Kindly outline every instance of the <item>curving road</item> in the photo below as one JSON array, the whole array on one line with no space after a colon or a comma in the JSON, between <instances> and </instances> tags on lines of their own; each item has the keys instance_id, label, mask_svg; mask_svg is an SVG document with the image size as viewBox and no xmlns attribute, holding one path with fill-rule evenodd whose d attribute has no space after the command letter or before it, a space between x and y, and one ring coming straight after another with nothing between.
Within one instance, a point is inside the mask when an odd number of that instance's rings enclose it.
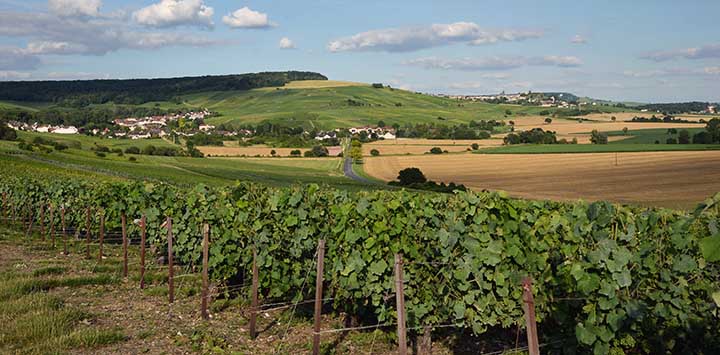
<instances>
[{"instance_id":1,"label":"curving road","mask_svg":"<svg viewBox=\"0 0 720 355\"><path fill-rule=\"evenodd\" d=\"M366 184L376 184L376 182L367 179L358 175L353 171L352 166L352 159L350 158L345 158L344 163L343 169L344 171L344 175L349 178L358 182Z\"/></svg>"}]
</instances>

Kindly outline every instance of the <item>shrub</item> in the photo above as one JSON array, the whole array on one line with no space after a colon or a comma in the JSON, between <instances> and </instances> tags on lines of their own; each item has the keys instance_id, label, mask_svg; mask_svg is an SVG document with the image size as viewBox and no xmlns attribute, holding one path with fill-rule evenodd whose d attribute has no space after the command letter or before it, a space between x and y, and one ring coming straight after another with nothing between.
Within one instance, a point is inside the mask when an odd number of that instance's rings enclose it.
<instances>
[{"instance_id":1,"label":"shrub","mask_svg":"<svg viewBox=\"0 0 720 355\"><path fill-rule=\"evenodd\" d=\"M290 152L290 156L294 157L298 157L302 155L302 152L300 150L296 149Z\"/></svg>"},{"instance_id":2,"label":"shrub","mask_svg":"<svg viewBox=\"0 0 720 355\"><path fill-rule=\"evenodd\" d=\"M314 155L312 151L310 149L309 151L305 151L303 154L304 157L314 157Z\"/></svg>"},{"instance_id":3,"label":"shrub","mask_svg":"<svg viewBox=\"0 0 720 355\"><path fill-rule=\"evenodd\" d=\"M479 144L475 143L474 142L471 146L472 150L478 150L479 148Z\"/></svg>"},{"instance_id":4,"label":"shrub","mask_svg":"<svg viewBox=\"0 0 720 355\"><path fill-rule=\"evenodd\" d=\"M666 139L666 144L677 144L678 142L676 138L672 137Z\"/></svg>"},{"instance_id":5,"label":"shrub","mask_svg":"<svg viewBox=\"0 0 720 355\"><path fill-rule=\"evenodd\" d=\"M17 138L17 134L15 130L11 128L0 122L0 140L15 141Z\"/></svg>"},{"instance_id":6,"label":"shrub","mask_svg":"<svg viewBox=\"0 0 720 355\"><path fill-rule=\"evenodd\" d=\"M95 155L98 157L103 158L107 157L105 156L107 155L103 152L99 151L95 151Z\"/></svg>"},{"instance_id":7,"label":"shrub","mask_svg":"<svg viewBox=\"0 0 720 355\"><path fill-rule=\"evenodd\" d=\"M681 144L689 144L690 142L690 136L688 131L686 130L680 130L678 134L678 143Z\"/></svg>"},{"instance_id":8,"label":"shrub","mask_svg":"<svg viewBox=\"0 0 720 355\"><path fill-rule=\"evenodd\" d=\"M56 142L54 142L53 147L56 151L61 151L65 150L69 148L68 146L62 143Z\"/></svg>"},{"instance_id":9,"label":"shrub","mask_svg":"<svg viewBox=\"0 0 720 355\"><path fill-rule=\"evenodd\" d=\"M137 160L137 158L133 156L132 156L127 159L131 162L136 162Z\"/></svg>"},{"instance_id":10,"label":"shrub","mask_svg":"<svg viewBox=\"0 0 720 355\"><path fill-rule=\"evenodd\" d=\"M141 153L140 148L139 148L135 146L132 146L125 149L125 151L126 154L139 154Z\"/></svg>"},{"instance_id":11,"label":"shrub","mask_svg":"<svg viewBox=\"0 0 720 355\"><path fill-rule=\"evenodd\" d=\"M329 153L327 148L323 146L313 146L311 150L312 154L312 156L319 157L324 157L328 156Z\"/></svg>"},{"instance_id":12,"label":"shrub","mask_svg":"<svg viewBox=\"0 0 720 355\"><path fill-rule=\"evenodd\" d=\"M597 130L593 130L591 133L591 137L590 139L593 144L608 144L608 138L607 134L602 132L598 132Z\"/></svg>"},{"instance_id":13,"label":"shrub","mask_svg":"<svg viewBox=\"0 0 720 355\"><path fill-rule=\"evenodd\" d=\"M432 147L429 152L432 154L442 154L443 152L443 150L441 148L437 147Z\"/></svg>"},{"instance_id":14,"label":"shrub","mask_svg":"<svg viewBox=\"0 0 720 355\"><path fill-rule=\"evenodd\" d=\"M400 171L397 179L401 185L409 185L417 183L424 183L428 180L424 175L419 168L411 167L412 168L407 168Z\"/></svg>"},{"instance_id":15,"label":"shrub","mask_svg":"<svg viewBox=\"0 0 720 355\"><path fill-rule=\"evenodd\" d=\"M370 152L371 155L374 156L379 156L380 154L380 152L376 149L372 149Z\"/></svg>"}]
</instances>

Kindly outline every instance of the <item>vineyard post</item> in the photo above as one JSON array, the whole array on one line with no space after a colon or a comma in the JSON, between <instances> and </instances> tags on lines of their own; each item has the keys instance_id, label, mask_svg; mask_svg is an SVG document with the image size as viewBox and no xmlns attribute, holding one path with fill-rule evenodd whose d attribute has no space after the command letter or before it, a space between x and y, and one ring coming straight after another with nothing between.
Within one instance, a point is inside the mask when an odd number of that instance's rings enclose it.
<instances>
[{"instance_id":1,"label":"vineyard post","mask_svg":"<svg viewBox=\"0 0 720 355\"><path fill-rule=\"evenodd\" d=\"M169 303L174 303L174 275L173 244L172 221L171 217L168 216L166 220L166 226L168 234L167 236L168 240L168 281Z\"/></svg>"},{"instance_id":2,"label":"vineyard post","mask_svg":"<svg viewBox=\"0 0 720 355\"><path fill-rule=\"evenodd\" d=\"M534 300L532 292L532 281L529 277L525 277L522 282L523 292L523 303L527 327L528 350L530 355L540 355L539 349L538 338L536 323Z\"/></svg>"},{"instance_id":3,"label":"vineyard post","mask_svg":"<svg viewBox=\"0 0 720 355\"><path fill-rule=\"evenodd\" d=\"M90 207L87 207L86 210L86 256L89 260L90 256L90 246L91 230L90 232L91 224L91 211Z\"/></svg>"},{"instance_id":4,"label":"vineyard post","mask_svg":"<svg viewBox=\"0 0 720 355\"><path fill-rule=\"evenodd\" d=\"M61 209L61 219L63 238L64 249L63 253L64 255L68 255L67 234L65 212L66 210L64 205Z\"/></svg>"},{"instance_id":5,"label":"vineyard post","mask_svg":"<svg viewBox=\"0 0 720 355\"><path fill-rule=\"evenodd\" d=\"M396 296L397 318L398 346L398 351L399 355L407 355L407 349L405 311L404 290L402 254L395 254L395 280Z\"/></svg>"},{"instance_id":6,"label":"vineyard post","mask_svg":"<svg viewBox=\"0 0 720 355\"><path fill-rule=\"evenodd\" d=\"M32 234L32 230L34 222L34 218L33 214L32 207L29 207L28 216L28 221L27 225L26 238L29 238Z\"/></svg>"},{"instance_id":7,"label":"vineyard post","mask_svg":"<svg viewBox=\"0 0 720 355\"><path fill-rule=\"evenodd\" d=\"M40 226L41 240L44 242L46 238L45 231L45 213L44 202L40 202L40 213L39 222Z\"/></svg>"},{"instance_id":8,"label":"vineyard post","mask_svg":"<svg viewBox=\"0 0 720 355\"><path fill-rule=\"evenodd\" d=\"M251 339L255 339L257 335L256 328L256 320L259 306L258 297L258 288L259 280L257 258L257 249L253 247L252 281L251 309L250 322L250 335Z\"/></svg>"},{"instance_id":9,"label":"vineyard post","mask_svg":"<svg viewBox=\"0 0 720 355\"><path fill-rule=\"evenodd\" d=\"M128 249L127 234L127 220L125 212L122 212L121 215L122 242L123 254L123 277L127 278L128 274L128 262L127 253Z\"/></svg>"},{"instance_id":10,"label":"vineyard post","mask_svg":"<svg viewBox=\"0 0 720 355\"><path fill-rule=\"evenodd\" d=\"M105 221L105 217L104 210L101 210L100 217L99 241L99 245L98 262L102 262L103 252L104 233Z\"/></svg>"},{"instance_id":11,"label":"vineyard post","mask_svg":"<svg viewBox=\"0 0 720 355\"><path fill-rule=\"evenodd\" d=\"M316 288L314 310L314 321L313 344L313 354L318 355L320 352L320 336L321 318L322 302L323 286L325 239L320 239L317 252L316 277Z\"/></svg>"},{"instance_id":12,"label":"vineyard post","mask_svg":"<svg viewBox=\"0 0 720 355\"><path fill-rule=\"evenodd\" d=\"M141 232L141 242L140 265L140 288L144 290L145 284L145 257L146 249L145 245L146 241L146 216L147 215L143 214L140 222Z\"/></svg>"},{"instance_id":13,"label":"vineyard post","mask_svg":"<svg viewBox=\"0 0 720 355\"><path fill-rule=\"evenodd\" d=\"M5 191L3 191L3 202L2 200L3 216L4 220L3 223L6 224L8 223L8 217L7 198L7 192Z\"/></svg>"},{"instance_id":14,"label":"vineyard post","mask_svg":"<svg viewBox=\"0 0 720 355\"><path fill-rule=\"evenodd\" d=\"M56 244L55 228L54 213L54 206L51 202L51 204L49 204L49 232L51 236L52 243L52 247L55 248Z\"/></svg>"},{"instance_id":15,"label":"vineyard post","mask_svg":"<svg viewBox=\"0 0 720 355\"><path fill-rule=\"evenodd\" d=\"M203 265L202 276L201 306L201 314L202 318L206 320L210 318L207 310L208 292L209 283L208 276L208 265L209 243L209 226L206 222L203 226L203 236L202 247L203 251L202 260Z\"/></svg>"}]
</instances>

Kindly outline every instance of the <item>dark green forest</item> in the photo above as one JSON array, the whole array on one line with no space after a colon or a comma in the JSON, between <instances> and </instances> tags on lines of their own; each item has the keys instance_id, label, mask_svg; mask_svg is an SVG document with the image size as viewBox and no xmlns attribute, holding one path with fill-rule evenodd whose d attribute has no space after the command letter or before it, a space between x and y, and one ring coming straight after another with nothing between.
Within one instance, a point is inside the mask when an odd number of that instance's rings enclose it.
<instances>
[{"instance_id":1,"label":"dark green forest","mask_svg":"<svg viewBox=\"0 0 720 355\"><path fill-rule=\"evenodd\" d=\"M197 92L247 90L264 87L282 86L291 81L302 80L328 80L321 74L312 72L288 71L286 72L267 72L232 75L190 77L155 79L101 80L55 81L20 81L0 82L0 100L6 100L30 102L52 102L63 106L79 108L92 104L101 104L111 102L119 104L140 104L152 101L176 101L178 96Z\"/></svg>"}]
</instances>

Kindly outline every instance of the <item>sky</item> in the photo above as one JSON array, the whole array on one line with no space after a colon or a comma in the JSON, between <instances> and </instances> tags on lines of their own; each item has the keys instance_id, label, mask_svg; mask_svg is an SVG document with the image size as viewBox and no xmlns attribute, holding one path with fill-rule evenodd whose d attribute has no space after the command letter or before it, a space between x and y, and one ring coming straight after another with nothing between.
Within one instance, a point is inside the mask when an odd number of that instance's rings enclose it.
<instances>
[{"instance_id":1,"label":"sky","mask_svg":"<svg viewBox=\"0 0 720 355\"><path fill-rule=\"evenodd\" d=\"M563 91L596 98L638 102L720 101L720 0L613 0L537 1L515 0L511 2L472 0L421 1L269 0L244 1L224 0L0 0L0 80L69 80L107 78L148 78L246 73L263 71L304 70L320 72L333 80L385 83L398 88L430 93L471 94L536 91Z\"/></svg>"}]
</instances>

